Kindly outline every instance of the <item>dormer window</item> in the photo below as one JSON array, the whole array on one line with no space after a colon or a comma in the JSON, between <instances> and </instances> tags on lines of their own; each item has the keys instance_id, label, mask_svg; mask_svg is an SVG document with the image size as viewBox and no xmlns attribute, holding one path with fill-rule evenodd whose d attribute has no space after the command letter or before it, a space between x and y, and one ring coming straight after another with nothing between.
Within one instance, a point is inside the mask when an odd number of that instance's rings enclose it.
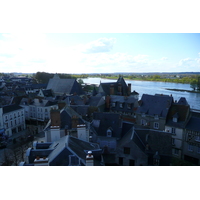
<instances>
[{"instance_id":1,"label":"dormer window","mask_svg":"<svg viewBox=\"0 0 200 200\"><path fill-rule=\"evenodd\" d=\"M155 120L158 120L159 119L158 115L156 115L154 116Z\"/></svg>"},{"instance_id":2,"label":"dormer window","mask_svg":"<svg viewBox=\"0 0 200 200\"><path fill-rule=\"evenodd\" d=\"M107 130L107 137L112 137L112 132L110 128L108 129Z\"/></svg>"},{"instance_id":3,"label":"dormer window","mask_svg":"<svg viewBox=\"0 0 200 200\"><path fill-rule=\"evenodd\" d=\"M115 102L113 102L112 105L112 107L115 107Z\"/></svg>"},{"instance_id":4,"label":"dormer window","mask_svg":"<svg viewBox=\"0 0 200 200\"><path fill-rule=\"evenodd\" d=\"M178 120L178 113L176 113L173 117L173 122L177 122Z\"/></svg>"}]
</instances>

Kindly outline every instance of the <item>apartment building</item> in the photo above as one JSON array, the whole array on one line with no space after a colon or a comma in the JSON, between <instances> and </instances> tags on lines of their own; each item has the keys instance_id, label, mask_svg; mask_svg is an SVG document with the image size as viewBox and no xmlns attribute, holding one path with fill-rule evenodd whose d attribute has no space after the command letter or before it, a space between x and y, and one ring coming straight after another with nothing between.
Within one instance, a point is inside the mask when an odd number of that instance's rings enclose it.
<instances>
[{"instance_id":1,"label":"apartment building","mask_svg":"<svg viewBox=\"0 0 200 200\"><path fill-rule=\"evenodd\" d=\"M10 105L4 106L0 108L0 128L4 129L5 130L5 134L9 137L18 132L23 130L26 128L25 121L24 112L24 108L18 105L13 104L15 105Z\"/></svg>"}]
</instances>

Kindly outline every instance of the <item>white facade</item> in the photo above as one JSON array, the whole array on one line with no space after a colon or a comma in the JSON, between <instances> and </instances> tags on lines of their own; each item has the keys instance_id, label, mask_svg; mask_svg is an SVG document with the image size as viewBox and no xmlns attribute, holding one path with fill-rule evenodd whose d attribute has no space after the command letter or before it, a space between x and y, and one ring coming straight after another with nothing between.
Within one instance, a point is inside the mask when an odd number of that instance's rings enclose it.
<instances>
[{"instance_id":1,"label":"white facade","mask_svg":"<svg viewBox=\"0 0 200 200\"><path fill-rule=\"evenodd\" d=\"M77 129L78 138L85 141L89 142L89 130L87 130L85 125L79 125L78 124Z\"/></svg>"},{"instance_id":2,"label":"white facade","mask_svg":"<svg viewBox=\"0 0 200 200\"><path fill-rule=\"evenodd\" d=\"M13 134L23 130L26 128L25 123L24 110L23 108L19 109L9 112L3 113L3 108L0 109L1 118L0 122L1 128L4 128L5 130L6 135L9 137L11 137Z\"/></svg>"},{"instance_id":3,"label":"white facade","mask_svg":"<svg viewBox=\"0 0 200 200\"><path fill-rule=\"evenodd\" d=\"M25 111L25 116L26 120L30 120L31 119L39 121L48 121L50 118L50 110L53 108L58 108L58 105L56 105L46 106L48 102L48 100L43 100L35 99L31 102L33 103L29 102L25 103L25 101L23 98L23 102L21 102L20 106L24 107Z\"/></svg>"},{"instance_id":4,"label":"white facade","mask_svg":"<svg viewBox=\"0 0 200 200\"><path fill-rule=\"evenodd\" d=\"M172 154L173 156L181 159L183 150L184 138L183 139L184 135L184 129L174 127L166 126L165 127L165 132L167 132L171 134L172 134Z\"/></svg>"}]
</instances>

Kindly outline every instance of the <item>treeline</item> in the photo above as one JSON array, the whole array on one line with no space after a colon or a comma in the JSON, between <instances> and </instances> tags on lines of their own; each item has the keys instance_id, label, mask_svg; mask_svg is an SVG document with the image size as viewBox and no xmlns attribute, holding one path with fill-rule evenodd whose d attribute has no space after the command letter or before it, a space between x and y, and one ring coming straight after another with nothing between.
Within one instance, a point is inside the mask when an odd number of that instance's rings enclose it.
<instances>
[{"instance_id":1,"label":"treeline","mask_svg":"<svg viewBox=\"0 0 200 200\"><path fill-rule=\"evenodd\" d=\"M37 73L33 75L33 77L37 82L38 83L48 83L49 79L53 78L54 74L53 73L41 72L37 72ZM78 79L82 78L86 78L89 76L84 74L82 75L66 74L62 73L58 73L59 77L64 79L65 78L76 78L74 79L80 78Z\"/></svg>"}]
</instances>

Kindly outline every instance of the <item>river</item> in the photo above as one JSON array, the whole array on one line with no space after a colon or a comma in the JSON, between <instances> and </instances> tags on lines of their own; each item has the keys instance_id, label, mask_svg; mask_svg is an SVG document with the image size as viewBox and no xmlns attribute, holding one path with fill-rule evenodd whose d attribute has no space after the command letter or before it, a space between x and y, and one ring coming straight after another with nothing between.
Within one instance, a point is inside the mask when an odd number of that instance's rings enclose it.
<instances>
[{"instance_id":1,"label":"river","mask_svg":"<svg viewBox=\"0 0 200 200\"><path fill-rule=\"evenodd\" d=\"M190 85L191 84L172 83L166 82L162 82L142 81L136 81L126 80L126 84L131 83L131 91L135 90L135 91L139 93L139 100L142 96L142 94L148 94L152 95L157 94L172 95L174 99L174 100L178 100L182 97L185 97L187 101L192 109L196 109L200 110L200 93L195 93L176 91L167 90L164 88L175 89L180 89L187 90L191 90ZM107 79L95 78L87 78L85 79L81 79L85 82L83 83L97 84L99 85L101 81L102 83L109 82L116 82L116 80Z\"/></svg>"}]
</instances>

